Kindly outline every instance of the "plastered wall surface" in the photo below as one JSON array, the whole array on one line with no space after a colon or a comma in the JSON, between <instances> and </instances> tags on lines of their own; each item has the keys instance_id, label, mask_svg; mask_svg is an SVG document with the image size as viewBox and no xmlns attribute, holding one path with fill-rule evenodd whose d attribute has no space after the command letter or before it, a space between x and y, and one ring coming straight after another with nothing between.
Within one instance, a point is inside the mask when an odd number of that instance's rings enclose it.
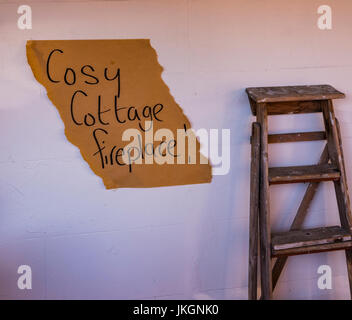
<instances>
[{"instance_id":1,"label":"plastered wall surface","mask_svg":"<svg viewBox=\"0 0 352 320\"><path fill-rule=\"evenodd\" d=\"M352 3L347 0L324 1L234 0L220 0L30 1L22 2L0 0L0 223L0 299L9 299L247 299L248 221L249 197L250 125L253 120L244 89L248 86L315 84L329 83L346 94L346 100L335 101L335 109L341 125L348 181L352 190L352 42L350 38L352 26ZM64 134L64 126L56 110L47 97L45 90L34 78L25 56L26 40L57 39L123 39L148 37L158 54L159 63L165 68L162 77L195 129L231 129L231 168L227 175L214 177L211 184L181 186L147 189L128 189L106 190L100 180L82 159L78 149L68 142ZM343 251L291 258L274 294L275 299L348 299L349 293ZM305 190L303 185L271 187L272 229L281 231L289 227ZM323 146L321 142L302 143L269 146L270 165L314 164L319 158ZM321 226L339 223L332 183L324 183L314 201L306 226ZM319 131L323 126L319 115L272 116L269 121L271 132ZM331 5L333 15L333 30L320 30L317 26L317 8L323 4ZM17 267L24 264L31 266L33 275L32 290L19 290L17 286ZM19 4L30 4L33 13L32 30L20 30L17 26ZM333 278L331 290L320 290L317 285L319 265L331 265Z\"/></svg>"}]
</instances>

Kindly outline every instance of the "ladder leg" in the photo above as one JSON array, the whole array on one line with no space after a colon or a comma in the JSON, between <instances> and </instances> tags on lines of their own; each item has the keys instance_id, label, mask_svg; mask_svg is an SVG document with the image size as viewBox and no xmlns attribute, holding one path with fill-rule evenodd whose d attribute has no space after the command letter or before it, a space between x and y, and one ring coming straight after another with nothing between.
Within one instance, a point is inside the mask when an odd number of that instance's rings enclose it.
<instances>
[{"instance_id":1,"label":"ladder leg","mask_svg":"<svg viewBox=\"0 0 352 320\"><path fill-rule=\"evenodd\" d=\"M271 236L270 219L269 196L269 187L268 164L268 133L267 112L266 105L259 103L257 106L257 120L261 126L261 130L260 134L261 150L260 156L261 160L260 173L260 213L259 217L260 231L260 260L261 282L262 299L272 299L272 280L271 257Z\"/></svg>"},{"instance_id":2,"label":"ladder leg","mask_svg":"<svg viewBox=\"0 0 352 320\"><path fill-rule=\"evenodd\" d=\"M352 298L352 249L346 249L345 252L347 268L347 270L349 281L350 294L351 300ZM344 156L343 152L342 143L341 132L339 122L337 118L335 118L338 137L338 141L341 153L341 156L343 164L343 171L342 173L346 182L346 187L347 195L348 197L348 193L347 178L344 163Z\"/></svg>"},{"instance_id":3,"label":"ladder leg","mask_svg":"<svg viewBox=\"0 0 352 320\"><path fill-rule=\"evenodd\" d=\"M322 101L322 108L325 126L327 135L330 159L339 169L341 173L341 176L339 181L334 182L335 190L339 211L341 226L347 230L351 230L352 224L351 209L346 177L345 165L343 156L341 136L339 124L334 114L332 103L330 100ZM352 249L345 250L347 269L348 274L351 299L352 297Z\"/></svg>"},{"instance_id":4,"label":"ladder leg","mask_svg":"<svg viewBox=\"0 0 352 320\"><path fill-rule=\"evenodd\" d=\"M346 251L345 249L346 260L347 268L348 278L349 280L350 296L352 299L352 249L347 249Z\"/></svg>"},{"instance_id":5,"label":"ladder leg","mask_svg":"<svg viewBox=\"0 0 352 320\"><path fill-rule=\"evenodd\" d=\"M322 108L324 119L324 121L327 137L329 156L333 164L337 166L341 174L339 181L334 182L335 190L341 223L342 227L351 231L352 223L350 201L348 194L343 157L341 150L341 146L339 140L338 125L334 113L331 101L330 100L322 101Z\"/></svg>"},{"instance_id":6,"label":"ladder leg","mask_svg":"<svg viewBox=\"0 0 352 320\"><path fill-rule=\"evenodd\" d=\"M260 127L259 123L253 123L252 128L252 135L251 139L252 151L251 172L250 199L250 226L249 230L250 234L249 253L249 266L248 277L249 281L248 292L248 298L252 300L257 300L257 283L258 261L258 230L259 208L259 189L260 167Z\"/></svg>"},{"instance_id":7,"label":"ladder leg","mask_svg":"<svg viewBox=\"0 0 352 320\"><path fill-rule=\"evenodd\" d=\"M260 155L260 124L256 122L252 124L251 149L251 169L250 192L250 206L249 229L249 256L248 279L248 300L257 300L257 284L258 262L258 239L259 241L258 232L259 208L259 201Z\"/></svg>"}]
</instances>

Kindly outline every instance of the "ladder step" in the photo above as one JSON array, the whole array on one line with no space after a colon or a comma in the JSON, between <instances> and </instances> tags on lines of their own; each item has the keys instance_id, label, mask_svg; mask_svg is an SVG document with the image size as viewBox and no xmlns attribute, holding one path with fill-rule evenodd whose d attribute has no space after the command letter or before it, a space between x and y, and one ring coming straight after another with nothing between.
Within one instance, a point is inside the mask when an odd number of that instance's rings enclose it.
<instances>
[{"instance_id":1,"label":"ladder step","mask_svg":"<svg viewBox=\"0 0 352 320\"><path fill-rule=\"evenodd\" d=\"M318 131L314 132L300 132L296 133L274 134L269 134L268 137L268 143L279 143L292 142L313 141L325 140L326 139L326 135L325 131Z\"/></svg>"},{"instance_id":2,"label":"ladder step","mask_svg":"<svg viewBox=\"0 0 352 320\"><path fill-rule=\"evenodd\" d=\"M269 183L272 184L298 183L305 182L313 182L324 181L339 180L340 176L339 170L334 166L330 164L323 164L319 165L298 166L286 167L275 167L269 168Z\"/></svg>"},{"instance_id":3,"label":"ladder step","mask_svg":"<svg viewBox=\"0 0 352 320\"><path fill-rule=\"evenodd\" d=\"M333 227L312 228L314 229L297 230L272 234L272 256L306 254L327 251L346 249L347 248L352 247L352 236L351 231L346 230L339 226L331 226Z\"/></svg>"}]
</instances>

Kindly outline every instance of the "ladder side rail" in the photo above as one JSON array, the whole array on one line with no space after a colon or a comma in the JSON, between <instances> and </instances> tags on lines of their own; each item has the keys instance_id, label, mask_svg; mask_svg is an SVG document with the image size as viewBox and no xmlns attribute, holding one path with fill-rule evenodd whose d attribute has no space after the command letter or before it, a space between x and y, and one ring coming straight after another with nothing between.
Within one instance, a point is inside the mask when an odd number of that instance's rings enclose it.
<instances>
[{"instance_id":1,"label":"ladder side rail","mask_svg":"<svg viewBox=\"0 0 352 320\"><path fill-rule=\"evenodd\" d=\"M260 227L260 245L261 285L262 298L266 300L268 299L272 299L272 279L271 256L271 233L270 218L269 195L268 149L268 126L266 105L263 103L257 103L257 122L259 122L261 126L260 138L261 150L260 154L261 158L260 175L260 213L259 217Z\"/></svg>"},{"instance_id":2,"label":"ladder side rail","mask_svg":"<svg viewBox=\"0 0 352 320\"><path fill-rule=\"evenodd\" d=\"M335 117L331 100L321 100L325 129L326 129L328 149L329 153L329 157L333 164L337 166L341 174L340 179L334 183L337 202L340 216L341 226L347 230L351 230L352 224L350 201L348 194L347 184L345 178L344 172L345 172L344 164L342 156L341 148L339 140L339 136Z\"/></svg>"},{"instance_id":3,"label":"ladder side rail","mask_svg":"<svg viewBox=\"0 0 352 320\"><path fill-rule=\"evenodd\" d=\"M250 190L250 205L249 228L249 250L248 287L248 300L257 300L258 266L258 261L259 221L259 195L260 173L260 124L256 122L252 123L251 148L251 169Z\"/></svg>"}]
</instances>

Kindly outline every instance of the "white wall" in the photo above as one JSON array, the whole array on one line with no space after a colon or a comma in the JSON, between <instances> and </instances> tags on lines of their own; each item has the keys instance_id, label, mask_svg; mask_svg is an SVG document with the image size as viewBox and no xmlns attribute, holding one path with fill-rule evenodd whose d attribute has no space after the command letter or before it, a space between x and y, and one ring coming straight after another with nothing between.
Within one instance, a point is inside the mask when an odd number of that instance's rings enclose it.
<instances>
[{"instance_id":1,"label":"white wall","mask_svg":"<svg viewBox=\"0 0 352 320\"><path fill-rule=\"evenodd\" d=\"M352 2L347 0L289 0L197 0L56 1L0 1L0 151L0 298L65 298L161 299L176 298L247 299L247 285L250 130L252 119L244 89L248 86L309 84L329 83L347 94L346 100L336 102L336 111L341 123L348 179L352 183L351 161L352 157L352 71L351 54ZM105 190L99 177L95 176L81 157L78 149L66 141L63 124L55 108L46 97L45 90L34 79L25 57L25 44L27 39L92 39L97 38L150 38L164 69L163 78L195 128L231 128L231 172L225 176L215 176L211 184L148 189L131 189ZM343 251L291 258L275 293L275 298L349 298ZM304 191L304 185L272 187L272 202L273 230L286 229L292 220ZM320 143L298 143L294 145L271 146L270 164L312 164L318 160L322 147ZM308 220L308 226L338 223L334 192L330 183L326 183L319 191ZM269 121L273 132L288 132L321 128L322 124L317 115L274 116ZM322 4L330 4L333 10L333 30L323 32L317 28L317 8ZM31 265L33 273L33 290L22 291L17 288L17 267L22 264ZM17 29L17 6L31 3L33 14L33 30ZM317 289L317 267L329 263L333 272L333 290Z\"/></svg>"}]
</instances>

